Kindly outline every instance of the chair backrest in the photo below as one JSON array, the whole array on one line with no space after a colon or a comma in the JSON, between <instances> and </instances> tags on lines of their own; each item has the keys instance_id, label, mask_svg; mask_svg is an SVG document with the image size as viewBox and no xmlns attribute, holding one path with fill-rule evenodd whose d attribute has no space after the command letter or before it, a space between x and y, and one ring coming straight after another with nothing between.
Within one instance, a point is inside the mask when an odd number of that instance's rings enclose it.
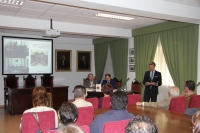
<instances>
[{"instance_id":1,"label":"chair backrest","mask_svg":"<svg viewBox=\"0 0 200 133\"><path fill-rule=\"evenodd\" d=\"M7 76L9 77L4 77L4 85L5 89L7 87L13 88L18 87L18 79L20 78L13 76Z\"/></svg>"},{"instance_id":2,"label":"chair backrest","mask_svg":"<svg viewBox=\"0 0 200 133\"><path fill-rule=\"evenodd\" d=\"M48 86L53 86L53 76L47 75L43 75L45 76L41 76L41 86L45 86L43 87Z\"/></svg>"},{"instance_id":3,"label":"chair backrest","mask_svg":"<svg viewBox=\"0 0 200 133\"><path fill-rule=\"evenodd\" d=\"M78 126L85 125L90 125L91 121L92 122L94 114L94 111L93 106L88 106L86 107L82 107L78 108L78 118L76 122L76 123Z\"/></svg>"},{"instance_id":4,"label":"chair backrest","mask_svg":"<svg viewBox=\"0 0 200 133\"><path fill-rule=\"evenodd\" d=\"M108 122L104 123L104 124L103 128L102 133L124 133L125 132L125 128L127 124L130 120L131 119L125 119L127 120L116 121Z\"/></svg>"},{"instance_id":5,"label":"chair backrest","mask_svg":"<svg viewBox=\"0 0 200 133\"><path fill-rule=\"evenodd\" d=\"M128 105L136 105L136 103L141 101L141 96L142 95L138 94L133 95L135 94L126 95L128 96Z\"/></svg>"},{"instance_id":6,"label":"chair backrest","mask_svg":"<svg viewBox=\"0 0 200 133\"><path fill-rule=\"evenodd\" d=\"M119 81L116 77L112 78L114 79L116 83L116 87L121 89L122 87L122 79L120 80Z\"/></svg>"},{"instance_id":7,"label":"chair backrest","mask_svg":"<svg viewBox=\"0 0 200 133\"><path fill-rule=\"evenodd\" d=\"M199 108L200 106L200 95L193 95L190 99L190 101L188 107L189 108Z\"/></svg>"},{"instance_id":8,"label":"chair backrest","mask_svg":"<svg viewBox=\"0 0 200 133\"><path fill-rule=\"evenodd\" d=\"M110 97L102 97L101 109L102 108L110 108Z\"/></svg>"},{"instance_id":9,"label":"chair backrest","mask_svg":"<svg viewBox=\"0 0 200 133\"><path fill-rule=\"evenodd\" d=\"M92 103L94 109L98 109L98 98L86 98L88 99L84 99L87 101L91 103Z\"/></svg>"},{"instance_id":10,"label":"chair backrest","mask_svg":"<svg viewBox=\"0 0 200 133\"><path fill-rule=\"evenodd\" d=\"M27 87L35 87L36 85L36 75L35 78L30 75L29 75L25 78L23 75L24 86Z\"/></svg>"},{"instance_id":11,"label":"chair backrest","mask_svg":"<svg viewBox=\"0 0 200 133\"><path fill-rule=\"evenodd\" d=\"M90 129L88 125L83 125L79 127L85 132L83 133L90 133Z\"/></svg>"},{"instance_id":12,"label":"chair backrest","mask_svg":"<svg viewBox=\"0 0 200 133\"><path fill-rule=\"evenodd\" d=\"M55 128L55 115L54 111L46 111L42 112L37 112L39 119L40 126L43 133L47 133L50 129ZM37 130L38 132L38 125L35 118L34 117L32 113L25 113L22 115L21 124L21 133L36 133Z\"/></svg>"},{"instance_id":13,"label":"chair backrest","mask_svg":"<svg viewBox=\"0 0 200 133\"><path fill-rule=\"evenodd\" d=\"M136 80L135 82L132 81L131 85L131 89L133 92L133 93L137 94L141 94L141 83Z\"/></svg>"},{"instance_id":14,"label":"chair backrest","mask_svg":"<svg viewBox=\"0 0 200 133\"><path fill-rule=\"evenodd\" d=\"M169 107L169 110L172 111L181 113L185 113L184 112L186 108L186 97L184 96L179 96L181 97L176 97L171 99Z\"/></svg>"}]
</instances>

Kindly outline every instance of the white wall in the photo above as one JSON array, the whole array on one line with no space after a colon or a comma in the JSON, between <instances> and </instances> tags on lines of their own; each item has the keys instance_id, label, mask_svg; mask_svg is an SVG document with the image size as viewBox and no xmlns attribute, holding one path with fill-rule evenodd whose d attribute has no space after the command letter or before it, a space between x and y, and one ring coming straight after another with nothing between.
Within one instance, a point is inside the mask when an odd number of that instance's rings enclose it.
<instances>
[{"instance_id":1,"label":"white wall","mask_svg":"<svg viewBox=\"0 0 200 133\"><path fill-rule=\"evenodd\" d=\"M74 86L83 83L83 78L87 77L87 74L90 72L76 72L76 52L77 50L86 51L91 51L92 56L91 63L91 72L93 73L95 72L94 61L94 47L92 43L92 39L86 39L72 38L61 37L54 39L53 49L53 68L54 84L66 85L69 86L68 97L68 99L73 99L73 96L72 91ZM56 72L55 69L55 49L72 50L72 71L70 72ZM31 35L16 34L10 33L4 33L0 32L0 51L2 51L2 35L9 36L32 37L35 38L42 38L41 36ZM4 89L3 77L6 77L6 75L2 75L2 73L1 71L0 78L0 105L4 105ZM17 75L19 78L19 86L23 86L23 76L25 75ZM37 85L41 85L40 75L36 75L37 77ZM0 62L2 62L2 54L0 54ZM2 70L2 65L0 65L0 69Z\"/></svg>"},{"instance_id":2,"label":"white wall","mask_svg":"<svg viewBox=\"0 0 200 133\"><path fill-rule=\"evenodd\" d=\"M198 71L197 75L198 73L197 78L197 83L200 82L200 24L199 27L199 37L198 41L199 39L198 46L198 62L197 64L198 66L197 65ZM198 86L197 89L197 94L200 95L200 86Z\"/></svg>"}]
</instances>

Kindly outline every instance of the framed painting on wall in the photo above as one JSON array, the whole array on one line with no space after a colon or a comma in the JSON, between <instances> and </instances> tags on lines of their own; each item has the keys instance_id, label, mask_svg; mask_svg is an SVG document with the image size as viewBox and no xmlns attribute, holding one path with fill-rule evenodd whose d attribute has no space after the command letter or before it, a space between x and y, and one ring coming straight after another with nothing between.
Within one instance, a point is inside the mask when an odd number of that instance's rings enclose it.
<instances>
[{"instance_id":1,"label":"framed painting on wall","mask_svg":"<svg viewBox=\"0 0 200 133\"><path fill-rule=\"evenodd\" d=\"M129 64L134 64L134 57L129 57Z\"/></svg>"},{"instance_id":2,"label":"framed painting on wall","mask_svg":"<svg viewBox=\"0 0 200 133\"><path fill-rule=\"evenodd\" d=\"M77 57L76 61L77 61L76 65L77 71L91 71L91 51L77 51Z\"/></svg>"},{"instance_id":3,"label":"framed painting on wall","mask_svg":"<svg viewBox=\"0 0 200 133\"><path fill-rule=\"evenodd\" d=\"M72 65L71 66L72 62L71 64L72 58L72 51L70 50L57 50L59 49L55 50L55 70L59 72L60 70L60 72L67 71L71 71Z\"/></svg>"},{"instance_id":4,"label":"framed painting on wall","mask_svg":"<svg viewBox=\"0 0 200 133\"><path fill-rule=\"evenodd\" d=\"M135 65L129 65L129 72L135 72Z\"/></svg>"},{"instance_id":5,"label":"framed painting on wall","mask_svg":"<svg viewBox=\"0 0 200 133\"><path fill-rule=\"evenodd\" d=\"M129 55L132 56L134 55L134 48L130 48L129 51Z\"/></svg>"}]
</instances>

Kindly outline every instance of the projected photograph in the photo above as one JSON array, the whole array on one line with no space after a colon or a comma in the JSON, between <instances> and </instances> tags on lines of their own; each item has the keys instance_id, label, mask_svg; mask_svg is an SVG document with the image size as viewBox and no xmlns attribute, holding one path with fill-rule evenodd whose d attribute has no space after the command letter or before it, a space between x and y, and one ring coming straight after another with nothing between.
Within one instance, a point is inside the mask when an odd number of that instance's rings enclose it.
<instances>
[{"instance_id":1,"label":"projected photograph","mask_svg":"<svg viewBox=\"0 0 200 133\"><path fill-rule=\"evenodd\" d=\"M55 62L56 60L55 65L56 71L62 71L60 72L65 71L71 71L72 64L71 66L72 55L71 52L72 54L71 50L55 50Z\"/></svg>"},{"instance_id":2,"label":"projected photograph","mask_svg":"<svg viewBox=\"0 0 200 133\"><path fill-rule=\"evenodd\" d=\"M36 50L32 49L30 53L31 55L31 66L48 66L48 51L46 50Z\"/></svg>"},{"instance_id":3,"label":"projected photograph","mask_svg":"<svg viewBox=\"0 0 200 133\"><path fill-rule=\"evenodd\" d=\"M77 51L77 64L76 62L77 66L76 64L77 71L91 71L91 51Z\"/></svg>"}]
</instances>

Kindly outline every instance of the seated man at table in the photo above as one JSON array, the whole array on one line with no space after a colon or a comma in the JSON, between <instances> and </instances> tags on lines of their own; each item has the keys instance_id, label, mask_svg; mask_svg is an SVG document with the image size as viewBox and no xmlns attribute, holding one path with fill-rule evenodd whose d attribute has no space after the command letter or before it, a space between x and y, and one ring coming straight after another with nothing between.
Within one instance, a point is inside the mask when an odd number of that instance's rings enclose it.
<instances>
[{"instance_id":1,"label":"seated man at table","mask_svg":"<svg viewBox=\"0 0 200 133\"><path fill-rule=\"evenodd\" d=\"M155 107L159 108L168 109L169 107L170 102L173 97L175 97L179 96L179 88L175 86L174 86L170 88L169 91L169 96L163 100L158 102L137 102L136 105L140 105L145 106Z\"/></svg>"},{"instance_id":2,"label":"seated man at table","mask_svg":"<svg viewBox=\"0 0 200 133\"><path fill-rule=\"evenodd\" d=\"M112 79L110 74L106 74L105 76L105 80L102 81L102 87L107 83L111 84L115 90L116 88L116 83L114 79Z\"/></svg>"},{"instance_id":3,"label":"seated man at table","mask_svg":"<svg viewBox=\"0 0 200 133\"><path fill-rule=\"evenodd\" d=\"M89 102L85 101L86 96L87 98L86 94L86 90L84 86L78 85L74 87L74 92L73 90L74 94L74 99L76 100L72 103L74 104L78 107L82 107L91 106L93 105Z\"/></svg>"},{"instance_id":4,"label":"seated man at table","mask_svg":"<svg viewBox=\"0 0 200 133\"><path fill-rule=\"evenodd\" d=\"M125 132L128 133L158 133L158 129L154 123L151 119L145 116L136 116L134 119L130 120L126 127Z\"/></svg>"},{"instance_id":5,"label":"seated man at table","mask_svg":"<svg viewBox=\"0 0 200 133\"><path fill-rule=\"evenodd\" d=\"M84 83L84 87L87 88L95 88L97 83L99 83L95 80L97 79L94 79L94 77L92 73L89 73L87 78L85 79Z\"/></svg>"},{"instance_id":6,"label":"seated man at table","mask_svg":"<svg viewBox=\"0 0 200 133\"><path fill-rule=\"evenodd\" d=\"M119 91L115 91L111 96L111 110L108 111L103 114L98 115L93 121L90 125L90 133L102 133L102 129L105 122L117 121L122 120L134 118L134 115L130 113L126 110L128 102L128 98L125 92Z\"/></svg>"},{"instance_id":7,"label":"seated man at table","mask_svg":"<svg viewBox=\"0 0 200 133\"><path fill-rule=\"evenodd\" d=\"M185 96L187 98L186 103L186 107L187 109L191 96L196 95L195 91L194 93L195 87L195 82L191 80L189 80L185 82L184 89L181 94L181 96Z\"/></svg>"}]
</instances>

